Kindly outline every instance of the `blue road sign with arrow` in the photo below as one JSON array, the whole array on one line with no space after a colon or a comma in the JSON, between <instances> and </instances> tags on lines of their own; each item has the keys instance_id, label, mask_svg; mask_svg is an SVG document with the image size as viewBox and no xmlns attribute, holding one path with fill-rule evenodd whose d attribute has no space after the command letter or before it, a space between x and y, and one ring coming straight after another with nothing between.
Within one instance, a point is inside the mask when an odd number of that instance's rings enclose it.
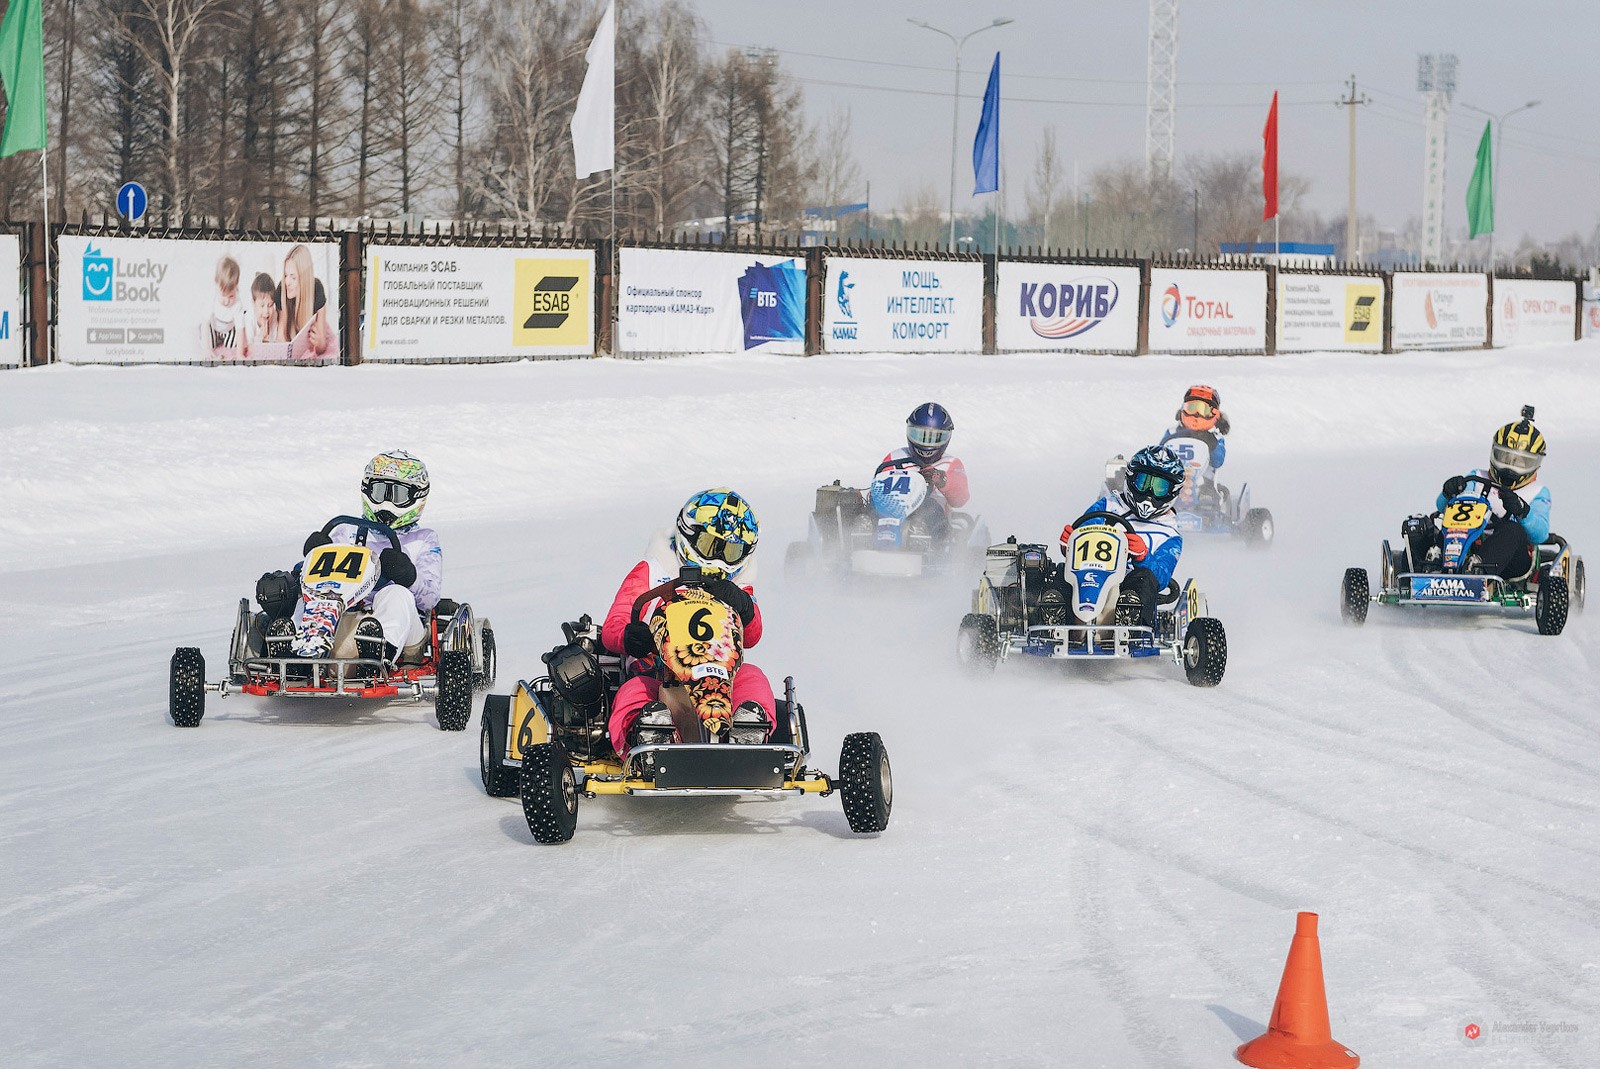
<instances>
[{"instance_id":1,"label":"blue road sign with arrow","mask_svg":"<svg viewBox=\"0 0 1600 1069\"><path fill-rule=\"evenodd\" d=\"M144 187L139 182L131 181L124 184L117 192L116 201L118 211L130 221L136 222L145 214L148 204L148 196Z\"/></svg>"}]
</instances>

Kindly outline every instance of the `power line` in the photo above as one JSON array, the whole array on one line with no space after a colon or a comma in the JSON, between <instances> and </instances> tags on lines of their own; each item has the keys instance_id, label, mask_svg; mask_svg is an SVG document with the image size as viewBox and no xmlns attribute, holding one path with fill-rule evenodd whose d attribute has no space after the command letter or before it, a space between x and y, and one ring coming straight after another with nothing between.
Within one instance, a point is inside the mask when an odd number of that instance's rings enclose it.
<instances>
[{"instance_id":1,"label":"power line","mask_svg":"<svg viewBox=\"0 0 1600 1069\"><path fill-rule=\"evenodd\" d=\"M795 76L794 81L804 84L947 98L951 96L949 91L878 85L801 77ZM1021 103L1122 108L1145 108L1144 102L1131 102L1024 97L1006 94L1003 98L1006 104ZM1179 103L1177 107L1198 109L1211 108L1238 108L1265 109L1265 101L1216 103ZM1326 99L1296 101L1280 101L1280 107L1326 106ZM981 100L981 93L961 93L962 99Z\"/></svg>"}]
</instances>

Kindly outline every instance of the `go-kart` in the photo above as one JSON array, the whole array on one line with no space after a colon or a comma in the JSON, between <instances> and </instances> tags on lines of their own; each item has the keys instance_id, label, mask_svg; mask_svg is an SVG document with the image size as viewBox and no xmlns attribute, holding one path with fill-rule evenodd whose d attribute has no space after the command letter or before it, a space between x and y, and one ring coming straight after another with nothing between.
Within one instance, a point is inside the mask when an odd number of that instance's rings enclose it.
<instances>
[{"instance_id":1,"label":"go-kart","mask_svg":"<svg viewBox=\"0 0 1600 1069\"><path fill-rule=\"evenodd\" d=\"M892 802L891 766L880 735L870 731L845 736L836 778L807 766L810 747L805 711L796 699L793 677L785 678L783 696L776 701L776 729L768 736L765 718L752 726L731 708L732 685L743 661L741 618L703 589L700 569L686 566L677 578L643 593L634 604L635 619L655 601L648 620L657 647L656 668L664 711L645 708L632 732L626 753L614 750L607 725L624 673L620 659L604 652L598 627L588 615L562 626L565 643L544 656L547 675L518 683L510 695L487 695L483 704L479 764L485 792L494 797L520 796L528 828L538 843L566 842L574 836L580 797L633 796L840 794L850 829L859 833L882 832L888 824Z\"/></svg>"},{"instance_id":2,"label":"go-kart","mask_svg":"<svg viewBox=\"0 0 1600 1069\"><path fill-rule=\"evenodd\" d=\"M307 553L299 568L301 611L293 635L269 637L265 613L251 613L248 598L241 598L230 645L227 677L211 683L205 680L205 662L199 647L177 647L170 661L169 716L176 727L197 727L203 719L207 692L224 698L234 693L273 698L335 698L432 700L440 729L461 732L470 722L472 692L493 684L496 668L495 638L489 621L476 619L469 605L441 599L426 621L423 641L401 652L397 665L359 655L356 636L360 620L369 615L361 605L379 585L379 552L366 545L326 544ZM350 516L336 516L321 529L325 535L343 523L401 546L394 530L382 524Z\"/></svg>"},{"instance_id":3,"label":"go-kart","mask_svg":"<svg viewBox=\"0 0 1600 1069\"><path fill-rule=\"evenodd\" d=\"M1274 535L1274 520L1268 508L1252 507L1249 483L1243 485L1237 495L1218 482L1201 479L1201 474L1209 469L1211 446L1199 437L1172 437L1162 444L1183 459L1187 476L1174 507L1172 521L1181 534L1218 534L1236 536L1248 544L1263 547L1271 543ZM1106 462L1106 484L1109 492L1121 488L1126 459L1119 455Z\"/></svg>"},{"instance_id":4,"label":"go-kart","mask_svg":"<svg viewBox=\"0 0 1600 1069\"><path fill-rule=\"evenodd\" d=\"M1049 659L1127 659L1168 658L1182 667L1189 684L1208 688L1221 682L1227 663L1226 635L1221 622L1207 614L1206 600L1191 578L1180 589L1172 582L1158 596L1155 629L1139 624L1139 608L1120 589L1129 561L1130 520L1114 513L1094 509L1074 522L1066 562L1057 569L1044 545L1018 543L1014 537L988 549L984 572L972 597L972 610L960 622L957 646L958 661L975 674L986 675L1011 655Z\"/></svg>"},{"instance_id":5,"label":"go-kart","mask_svg":"<svg viewBox=\"0 0 1600 1069\"><path fill-rule=\"evenodd\" d=\"M961 511L947 510L942 501L934 498L918 461L910 457L886 460L879 465L868 488L843 487L838 480L817 490L815 510L808 520L808 539L788 545L785 557L785 576L793 581L816 574L911 578L944 573L968 557L978 558L989 541L989 532L979 519Z\"/></svg>"},{"instance_id":6,"label":"go-kart","mask_svg":"<svg viewBox=\"0 0 1600 1069\"><path fill-rule=\"evenodd\" d=\"M1386 539L1382 544L1379 589L1372 593L1366 568L1346 568L1341 586L1341 616L1348 624L1364 624L1371 604L1401 605L1532 611L1540 635L1559 635L1565 627L1570 608L1582 612L1586 594L1585 565L1562 537L1553 533L1535 549L1532 567L1527 575L1513 579L1478 573L1472 549L1491 524L1490 489L1513 490L1493 480L1476 474L1465 476L1466 487L1426 518L1443 532L1440 559L1434 564L1413 561L1409 542L1395 550Z\"/></svg>"}]
</instances>

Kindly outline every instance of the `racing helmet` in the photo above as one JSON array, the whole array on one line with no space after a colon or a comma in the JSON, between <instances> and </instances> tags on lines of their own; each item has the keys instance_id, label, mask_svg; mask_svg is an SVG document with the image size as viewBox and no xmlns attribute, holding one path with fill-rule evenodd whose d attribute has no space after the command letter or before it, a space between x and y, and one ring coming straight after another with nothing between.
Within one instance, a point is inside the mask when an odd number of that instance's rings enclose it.
<instances>
[{"instance_id":1,"label":"racing helmet","mask_svg":"<svg viewBox=\"0 0 1600 1069\"><path fill-rule=\"evenodd\" d=\"M939 403L927 402L915 409L906 421L908 448L913 457L925 465L932 464L941 459L953 435L954 423L947 411Z\"/></svg>"},{"instance_id":2,"label":"racing helmet","mask_svg":"<svg viewBox=\"0 0 1600 1069\"><path fill-rule=\"evenodd\" d=\"M366 465L361 484L363 514L366 519L382 523L397 530L410 527L419 521L429 490L429 478L426 466L422 461L404 450L389 450L376 456Z\"/></svg>"},{"instance_id":3,"label":"racing helmet","mask_svg":"<svg viewBox=\"0 0 1600 1069\"><path fill-rule=\"evenodd\" d=\"M1217 430L1221 412L1220 393L1215 388L1205 385L1193 385L1186 390L1182 404L1175 415L1182 426L1192 431L1208 431ZM1226 425L1220 431L1226 434Z\"/></svg>"},{"instance_id":4,"label":"racing helmet","mask_svg":"<svg viewBox=\"0 0 1600 1069\"><path fill-rule=\"evenodd\" d=\"M753 509L744 498L729 488L720 487L699 492L690 498L681 509L677 520L674 547L681 563L725 573L731 578L738 574L756 547L759 535L758 524Z\"/></svg>"},{"instance_id":5,"label":"racing helmet","mask_svg":"<svg viewBox=\"0 0 1600 1069\"><path fill-rule=\"evenodd\" d=\"M1164 446L1157 445L1139 449L1128 462L1124 474L1124 483L1118 494L1123 502L1137 518L1149 520L1171 509L1182 487L1186 474L1184 463L1178 455Z\"/></svg>"},{"instance_id":6,"label":"racing helmet","mask_svg":"<svg viewBox=\"0 0 1600 1069\"><path fill-rule=\"evenodd\" d=\"M1525 486L1534 479L1546 453L1546 443L1542 433L1533 425L1534 410L1532 406L1524 406L1519 421L1502 426L1495 434L1491 449L1490 475L1498 482L1515 489Z\"/></svg>"}]
</instances>

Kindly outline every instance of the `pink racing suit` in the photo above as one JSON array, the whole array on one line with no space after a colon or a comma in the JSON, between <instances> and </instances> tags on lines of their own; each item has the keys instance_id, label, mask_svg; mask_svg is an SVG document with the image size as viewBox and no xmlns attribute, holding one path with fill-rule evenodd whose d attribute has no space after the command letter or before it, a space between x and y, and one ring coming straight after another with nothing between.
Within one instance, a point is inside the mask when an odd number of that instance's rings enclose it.
<instances>
[{"instance_id":1,"label":"pink racing suit","mask_svg":"<svg viewBox=\"0 0 1600 1069\"><path fill-rule=\"evenodd\" d=\"M943 501L947 511L951 508L959 508L967 504L970 496L967 476L963 463L955 456L945 456L931 464L921 465L924 471L939 471L945 476L944 487L931 486L932 496ZM879 464L909 459L916 460L907 447L900 447L890 451Z\"/></svg>"},{"instance_id":2,"label":"pink racing suit","mask_svg":"<svg viewBox=\"0 0 1600 1069\"><path fill-rule=\"evenodd\" d=\"M675 557L669 562L643 560L631 570L619 589L602 627L602 641L608 651L624 656L623 633L627 625L634 621L633 604L640 594L677 576L679 569ZM628 733L644 705L658 697L660 681L646 674L635 674L621 686L613 703L608 728L613 747L619 755L628 753ZM766 713L770 730L776 727L774 695L769 680L761 670L746 659L734 677L732 699L735 708L747 701L756 701ZM751 623L743 629L743 644L746 649L757 644L762 636L762 616L757 603ZM641 616L647 620L659 602L651 602L644 607ZM630 671L639 672L644 666L630 658L626 663ZM745 591L754 597L753 588L746 586Z\"/></svg>"}]
</instances>

